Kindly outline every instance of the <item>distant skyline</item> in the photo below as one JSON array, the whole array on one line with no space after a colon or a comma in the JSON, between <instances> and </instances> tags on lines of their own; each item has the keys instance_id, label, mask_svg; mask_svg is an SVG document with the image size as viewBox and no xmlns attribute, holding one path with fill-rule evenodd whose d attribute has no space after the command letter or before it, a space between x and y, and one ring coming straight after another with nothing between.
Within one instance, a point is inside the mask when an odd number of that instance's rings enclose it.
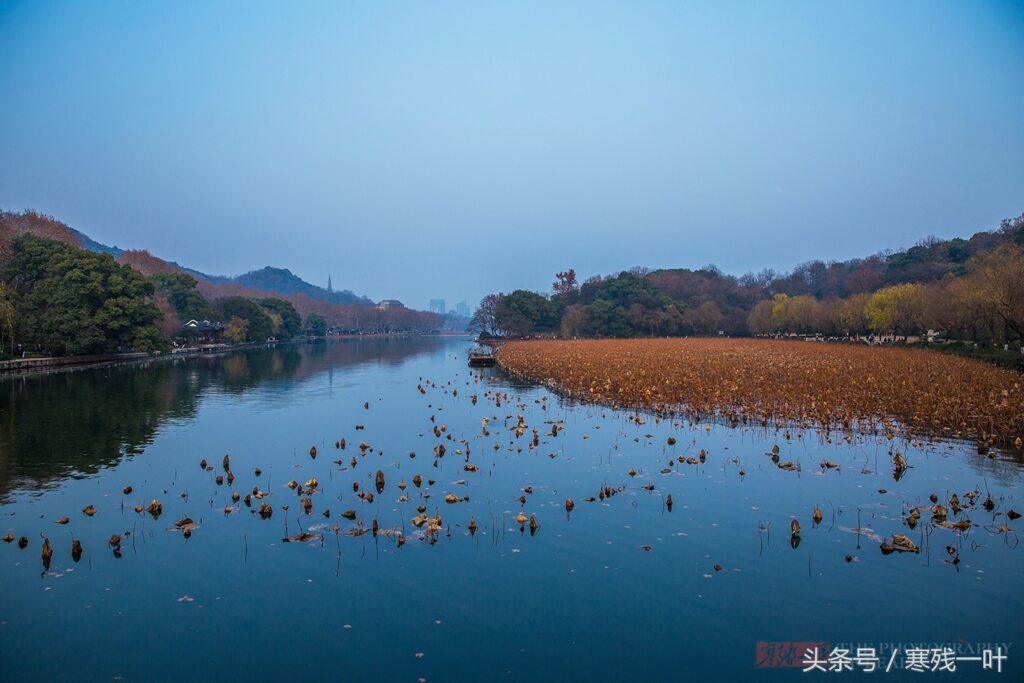
<instances>
[{"instance_id":1,"label":"distant skyline","mask_svg":"<svg viewBox=\"0 0 1024 683\"><path fill-rule=\"evenodd\" d=\"M425 310L433 297L475 305L485 293L523 288L547 291L558 270L574 267L581 279L639 266L697 268L712 263L729 273L790 268L809 259L844 259L911 245L928 235L965 237L1024 210L1024 2L990 2L381 3L151 2L62 3L0 2L0 209L47 212L105 244L142 249L210 274L236 275L268 265L287 268L314 285L335 287Z\"/></svg>"}]
</instances>

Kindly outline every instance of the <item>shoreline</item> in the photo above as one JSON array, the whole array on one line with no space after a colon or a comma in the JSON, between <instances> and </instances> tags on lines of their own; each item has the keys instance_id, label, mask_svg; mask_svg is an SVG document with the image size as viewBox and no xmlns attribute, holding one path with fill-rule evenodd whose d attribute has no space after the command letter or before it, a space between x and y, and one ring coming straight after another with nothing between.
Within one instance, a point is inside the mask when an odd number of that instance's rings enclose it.
<instances>
[{"instance_id":1,"label":"shoreline","mask_svg":"<svg viewBox=\"0 0 1024 683\"><path fill-rule=\"evenodd\" d=\"M150 353L142 352L134 352L119 354L102 354L16 359L0 361L0 378L17 377L38 374L43 374L151 361L158 361L203 355L218 355L246 349L337 340L370 339L409 337L448 336L467 336L463 333L453 332L419 333L385 333L330 335L321 337L301 337L289 340L281 340L270 342L252 342L192 347L175 351Z\"/></svg>"}]
</instances>

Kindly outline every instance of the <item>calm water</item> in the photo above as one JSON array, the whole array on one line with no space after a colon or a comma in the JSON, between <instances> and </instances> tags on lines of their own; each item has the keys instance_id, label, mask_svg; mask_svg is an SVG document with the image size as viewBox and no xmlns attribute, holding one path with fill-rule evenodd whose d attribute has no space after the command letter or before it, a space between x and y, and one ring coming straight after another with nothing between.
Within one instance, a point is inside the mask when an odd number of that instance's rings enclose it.
<instances>
[{"instance_id":1,"label":"calm water","mask_svg":"<svg viewBox=\"0 0 1024 683\"><path fill-rule=\"evenodd\" d=\"M0 532L29 538L28 549L0 542L0 680L203 680L303 678L339 680L566 680L799 679L826 674L754 668L756 641L817 641L870 644L1010 644L1002 677L975 664L961 663L957 679L1021 680L1024 634L1020 580L1024 556L1015 534L996 531L1010 507L1024 511L1021 461L1009 452L987 459L965 444L912 444L867 438L831 446L815 434L754 431L707 424L635 422L625 413L564 403L542 388L511 383L498 371L472 372L465 364L465 339L428 338L340 342L4 380L0 385ZM904 508L976 489L990 492L998 507L966 513L978 525L963 535L922 522L912 533L901 519ZM418 504L442 515L444 528L431 544L412 524ZM352 508L364 524L403 529L407 542L399 548L393 535L347 535L357 523L339 516ZM882 555L875 539L904 532L922 547L922 553ZM275 513L266 521L229 495L249 493L257 484ZM288 481L320 480L309 517ZM889 449L903 451L912 468L894 481ZM766 454L777 443L783 460L799 461L802 472L780 470ZM225 453L231 456L234 485L214 483ZM704 448L707 462L664 469L675 455L696 456ZM167 529L187 514L199 525L189 538ZM156 498L164 504L158 521L131 508ZM55 547L49 572L40 563L41 531ZM522 509L541 524L533 536L513 520ZM799 547L791 548L789 526L794 515L803 526ZM625 490L603 501L585 502L605 485ZM324 536L305 543L281 541L304 530ZM118 559L107 542L114 533L125 534ZM353 481L376 496L371 504L353 493ZM70 556L72 537L85 546L80 562ZM948 544L959 545L960 565L948 563ZM528 427L520 438L513 433L520 413ZM375 494L376 471L385 476L384 493ZM551 420L562 420L565 430L551 438ZM811 523L815 505L825 512L821 525ZM466 447L478 471L464 471ZM448 453L435 461L432 449L442 442ZM818 472L824 458L842 467ZM471 500L446 505L446 493ZM883 681L913 677L893 671ZM359 456L360 440L374 449ZM203 457L217 470L201 470Z\"/></svg>"}]
</instances>

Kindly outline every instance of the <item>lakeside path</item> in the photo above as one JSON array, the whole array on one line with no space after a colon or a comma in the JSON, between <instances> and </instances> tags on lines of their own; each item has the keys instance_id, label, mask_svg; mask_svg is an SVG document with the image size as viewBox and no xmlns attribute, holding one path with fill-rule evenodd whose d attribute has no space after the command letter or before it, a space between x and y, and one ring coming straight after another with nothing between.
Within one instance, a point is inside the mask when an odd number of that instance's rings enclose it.
<instances>
[{"instance_id":1,"label":"lakeside path","mask_svg":"<svg viewBox=\"0 0 1024 683\"><path fill-rule=\"evenodd\" d=\"M302 337L290 340L281 340L265 342L249 342L237 344L222 344L187 348L165 353L145 353L141 352L76 356L65 356L30 358L0 361L0 376L7 376L69 371L118 364L146 362L181 358L198 355L219 355L241 350L326 341L353 339L367 339L436 336L466 336L450 333L407 333L331 335L317 338Z\"/></svg>"}]
</instances>

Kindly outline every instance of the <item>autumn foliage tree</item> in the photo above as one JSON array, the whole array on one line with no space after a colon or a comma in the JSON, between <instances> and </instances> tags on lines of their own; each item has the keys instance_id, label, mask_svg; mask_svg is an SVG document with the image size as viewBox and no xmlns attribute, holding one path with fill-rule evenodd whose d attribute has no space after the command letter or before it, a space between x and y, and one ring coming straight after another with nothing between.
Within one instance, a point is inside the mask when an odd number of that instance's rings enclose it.
<instances>
[{"instance_id":1,"label":"autumn foliage tree","mask_svg":"<svg viewBox=\"0 0 1024 683\"><path fill-rule=\"evenodd\" d=\"M273 322L264 310L252 300L244 297L226 297L212 302L213 313L217 320L225 322L225 336L232 341L262 342L273 336ZM228 329L235 322L232 336L228 336ZM236 320L245 322L244 326Z\"/></svg>"},{"instance_id":2,"label":"autumn foliage tree","mask_svg":"<svg viewBox=\"0 0 1024 683\"><path fill-rule=\"evenodd\" d=\"M556 279L552 286L554 295L567 295L575 292L578 288L576 273L574 269L571 268L566 271L556 273Z\"/></svg>"},{"instance_id":3,"label":"autumn foliage tree","mask_svg":"<svg viewBox=\"0 0 1024 683\"><path fill-rule=\"evenodd\" d=\"M272 327L272 334L278 339L291 339L301 331L302 321L300 316L291 302L283 299L275 298L264 298L257 301L257 303L271 319Z\"/></svg>"},{"instance_id":4,"label":"autumn foliage tree","mask_svg":"<svg viewBox=\"0 0 1024 683\"><path fill-rule=\"evenodd\" d=\"M9 342L6 349L9 353L14 353L14 346L15 322L16 310L14 292L6 284L0 283L0 356L5 352L5 342Z\"/></svg>"},{"instance_id":5,"label":"autumn foliage tree","mask_svg":"<svg viewBox=\"0 0 1024 683\"><path fill-rule=\"evenodd\" d=\"M1010 333L1019 339L1024 338L1024 247L1013 244L1007 244L994 251L978 258L969 277L979 304L1001 322Z\"/></svg>"},{"instance_id":6,"label":"autumn foliage tree","mask_svg":"<svg viewBox=\"0 0 1024 683\"><path fill-rule=\"evenodd\" d=\"M226 324L224 330L224 338L233 343L241 343L248 340L248 329L250 325L250 321L237 315L233 315Z\"/></svg>"},{"instance_id":7,"label":"autumn foliage tree","mask_svg":"<svg viewBox=\"0 0 1024 683\"><path fill-rule=\"evenodd\" d=\"M866 319L874 332L882 334L908 334L921 331L923 320L922 314L924 289L921 285L911 284L901 284L883 288L875 292L867 301L864 311Z\"/></svg>"},{"instance_id":8,"label":"autumn foliage tree","mask_svg":"<svg viewBox=\"0 0 1024 683\"><path fill-rule=\"evenodd\" d=\"M840 336L867 335L923 336L930 330L951 339L1019 345L1024 337L1024 215L1003 222L997 231L980 232L967 239L926 238L908 250L841 262L810 261L782 274L769 270L734 278L709 265L699 269L630 270L608 277L594 276L579 284L575 271L557 272L550 297L522 290L486 297L475 317L477 330L486 319L488 329L513 335L542 334L576 337L695 335L791 334Z\"/></svg>"}]
</instances>

